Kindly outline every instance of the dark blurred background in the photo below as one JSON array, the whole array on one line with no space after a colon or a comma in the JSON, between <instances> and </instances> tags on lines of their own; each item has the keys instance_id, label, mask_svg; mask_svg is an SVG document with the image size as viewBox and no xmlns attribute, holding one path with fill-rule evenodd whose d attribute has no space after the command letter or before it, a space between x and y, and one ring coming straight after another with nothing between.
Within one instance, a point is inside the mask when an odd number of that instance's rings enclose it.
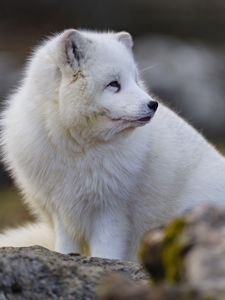
<instances>
[{"instance_id":1,"label":"dark blurred background","mask_svg":"<svg viewBox=\"0 0 225 300\"><path fill-rule=\"evenodd\" d=\"M145 80L152 93L160 98L197 128L223 152L225 141L225 0L175 0L171 1L161 0L81 0L40 0L36 1L24 0L0 0L0 104L2 105L7 96L13 91L21 77L26 59L34 46L47 35L68 28L88 28L100 30L112 29L116 31L124 30L128 31L133 35L135 42L135 54ZM7 226L14 226L26 220L32 220L32 218L21 204L20 197L7 175L0 165L0 228Z\"/></svg>"}]
</instances>

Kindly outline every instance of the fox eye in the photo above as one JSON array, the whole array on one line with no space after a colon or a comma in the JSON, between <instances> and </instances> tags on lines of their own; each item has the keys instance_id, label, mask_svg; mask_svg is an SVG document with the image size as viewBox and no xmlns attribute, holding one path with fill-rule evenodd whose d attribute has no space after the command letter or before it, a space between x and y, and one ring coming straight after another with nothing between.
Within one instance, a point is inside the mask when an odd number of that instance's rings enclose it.
<instances>
[{"instance_id":1,"label":"fox eye","mask_svg":"<svg viewBox=\"0 0 225 300\"><path fill-rule=\"evenodd\" d=\"M120 83L118 81L114 81L110 82L107 86L108 87L114 88L113 89L116 93L120 91L121 87Z\"/></svg>"}]
</instances>

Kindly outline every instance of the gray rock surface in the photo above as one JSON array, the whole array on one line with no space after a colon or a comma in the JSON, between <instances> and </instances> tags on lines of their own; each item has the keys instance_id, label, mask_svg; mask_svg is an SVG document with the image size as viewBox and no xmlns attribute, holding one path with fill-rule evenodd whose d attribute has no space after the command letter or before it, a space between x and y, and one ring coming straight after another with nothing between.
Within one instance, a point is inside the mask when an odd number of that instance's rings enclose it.
<instances>
[{"instance_id":1,"label":"gray rock surface","mask_svg":"<svg viewBox=\"0 0 225 300\"><path fill-rule=\"evenodd\" d=\"M46 249L38 246L25 248L0 248L0 300L11 300L15 299L22 300L28 299L33 300L58 299L98 299L95 290L98 285L109 272L118 272L129 276L130 278L141 281L147 279L148 277L141 267L137 264L129 262L87 257L72 255L64 255L46 250Z\"/></svg>"}]
</instances>

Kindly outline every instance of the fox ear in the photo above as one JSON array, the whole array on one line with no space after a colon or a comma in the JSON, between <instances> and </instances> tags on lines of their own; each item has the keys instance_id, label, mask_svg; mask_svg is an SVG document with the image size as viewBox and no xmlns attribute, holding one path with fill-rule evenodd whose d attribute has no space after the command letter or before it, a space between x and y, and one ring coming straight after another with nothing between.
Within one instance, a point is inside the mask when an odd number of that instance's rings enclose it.
<instances>
[{"instance_id":1,"label":"fox ear","mask_svg":"<svg viewBox=\"0 0 225 300\"><path fill-rule=\"evenodd\" d=\"M133 41L132 36L127 32L123 31L116 34L117 35L117 39L122 43L129 49L132 49L133 45Z\"/></svg>"},{"instance_id":2,"label":"fox ear","mask_svg":"<svg viewBox=\"0 0 225 300\"><path fill-rule=\"evenodd\" d=\"M86 46L87 46L88 41L82 34L82 33L77 30L71 29L72 30L67 30L65 33L65 50L66 58L68 63L73 69L77 69L80 65L80 63L84 56Z\"/></svg>"}]
</instances>

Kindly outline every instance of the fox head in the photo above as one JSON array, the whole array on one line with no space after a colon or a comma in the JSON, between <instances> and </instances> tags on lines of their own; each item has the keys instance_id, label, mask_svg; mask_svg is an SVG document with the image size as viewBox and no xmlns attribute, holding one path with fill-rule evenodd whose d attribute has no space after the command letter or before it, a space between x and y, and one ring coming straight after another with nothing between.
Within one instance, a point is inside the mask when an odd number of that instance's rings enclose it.
<instances>
[{"instance_id":1,"label":"fox head","mask_svg":"<svg viewBox=\"0 0 225 300\"><path fill-rule=\"evenodd\" d=\"M53 111L57 121L63 126L73 132L73 135L78 135L83 139L93 139L101 141L107 141L120 134L136 127L144 125L150 121L156 111L158 104L146 91L133 56L132 49L133 43L132 38L129 33L125 32L113 33L100 33L88 31L81 31L70 29L52 38L39 48L33 61L31 60L30 76L27 78L35 78L35 86L44 102L40 105L46 110Z\"/></svg>"}]
</instances>

